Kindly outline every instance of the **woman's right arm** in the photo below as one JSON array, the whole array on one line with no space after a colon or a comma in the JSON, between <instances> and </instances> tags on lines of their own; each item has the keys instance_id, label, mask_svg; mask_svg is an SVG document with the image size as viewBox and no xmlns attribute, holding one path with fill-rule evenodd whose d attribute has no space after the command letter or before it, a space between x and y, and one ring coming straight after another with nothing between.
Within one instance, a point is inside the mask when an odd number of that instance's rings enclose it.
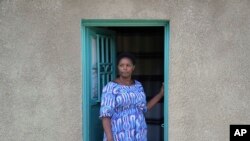
<instances>
[{"instance_id":1,"label":"woman's right arm","mask_svg":"<svg viewBox=\"0 0 250 141\"><path fill-rule=\"evenodd\" d=\"M102 118L102 122L104 130L104 131L107 137L107 141L113 141L113 138L111 128L111 119L108 117L104 117Z\"/></svg>"}]
</instances>

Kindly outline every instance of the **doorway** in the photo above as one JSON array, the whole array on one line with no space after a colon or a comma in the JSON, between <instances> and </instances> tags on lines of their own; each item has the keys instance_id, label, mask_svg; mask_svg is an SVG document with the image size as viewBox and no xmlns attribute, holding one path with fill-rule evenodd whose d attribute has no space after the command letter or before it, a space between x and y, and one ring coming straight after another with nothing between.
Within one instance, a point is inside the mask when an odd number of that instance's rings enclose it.
<instances>
[{"instance_id":1,"label":"doorway","mask_svg":"<svg viewBox=\"0 0 250 141\"><path fill-rule=\"evenodd\" d=\"M167 102L168 98L168 53L169 27L168 22L164 21L119 21L111 20L113 21L91 20L82 20L82 32L83 38L82 42L83 48L82 47L83 65L83 96L82 94L83 102L83 141L93 141L102 140L103 132L101 121L99 118L99 114L101 89L108 81L113 80L116 76L116 56L122 52L130 52L134 54L136 58L136 68L133 77L142 83L148 101L158 92L161 86L162 82L164 82L165 93L164 100L162 100L151 110L146 113L145 116L148 128L148 141L167 141L168 129L167 122L168 124L168 106Z\"/></svg>"}]
</instances>

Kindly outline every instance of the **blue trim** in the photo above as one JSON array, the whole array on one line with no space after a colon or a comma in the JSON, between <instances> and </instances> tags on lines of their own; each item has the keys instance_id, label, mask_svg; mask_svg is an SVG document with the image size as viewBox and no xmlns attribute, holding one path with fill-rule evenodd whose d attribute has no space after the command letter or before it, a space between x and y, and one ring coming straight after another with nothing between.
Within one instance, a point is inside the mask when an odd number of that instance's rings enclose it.
<instances>
[{"instance_id":1,"label":"blue trim","mask_svg":"<svg viewBox=\"0 0 250 141\"><path fill-rule=\"evenodd\" d=\"M164 30L164 61L164 141L168 141L168 128L169 130L168 117L169 116L168 113L169 112L168 110L169 106L168 108L169 102L168 104L169 97L168 93L169 87L169 57L170 59L169 52L169 47L170 31L170 27L169 22L165 25Z\"/></svg>"},{"instance_id":2,"label":"blue trim","mask_svg":"<svg viewBox=\"0 0 250 141\"><path fill-rule=\"evenodd\" d=\"M88 48L89 42L88 36L87 35L89 34L89 30L84 26L83 25L83 30L82 37L83 35L82 41L83 39L82 50L83 51L82 54L83 64L82 66L83 76L82 80L87 79L88 80L90 80L90 75L87 75L91 73L90 70L91 70L90 63L90 55L88 54L90 49ZM83 116L83 122L84 126L89 127L89 115L90 111L89 110L90 105L87 103L90 102L90 95L87 94L90 93L90 88L89 90L90 84L91 83L85 83L82 81L83 89L82 99L83 103L83 108L82 110L85 116ZM88 140L88 136L85 136L88 135L89 135L89 129L83 127L83 135L86 134L83 137L83 140Z\"/></svg>"},{"instance_id":3,"label":"blue trim","mask_svg":"<svg viewBox=\"0 0 250 141\"><path fill-rule=\"evenodd\" d=\"M167 22L166 20L152 20L146 19L136 20L128 19L130 20L120 19L83 19L82 21L82 25L87 26L97 26L101 27L110 26L114 27L115 26L123 26L127 27L132 26L165 26Z\"/></svg>"},{"instance_id":4,"label":"blue trim","mask_svg":"<svg viewBox=\"0 0 250 141\"><path fill-rule=\"evenodd\" d=\"M82 94L83 92L82 97L82 113L89 113L86 111L85 110L89 109L86 107L88 107L86 98L83 97L85 97L84 93L86 93L87 88L86 83L83 83L84 78L86 78L87 73L87 69L83 67L84 65L85 67L87 62L86 57L86 27L84 26L83 25L81 29L82 33L81 32L82 36L82 39L81 37L82 45L82 49L81 47L82 54L82 68L81 66L82 70L82 87L83 89ZM85 126L89 123L85 122L88 121L88 116L82 116L82 121ZM87 134L88 132L84 126L82 127L82 131L83 133L82 134L86 133ZM82 139L85 140L85 138ZM82 136L85 137L87 136Z\"/></svg>"}]
</instances>

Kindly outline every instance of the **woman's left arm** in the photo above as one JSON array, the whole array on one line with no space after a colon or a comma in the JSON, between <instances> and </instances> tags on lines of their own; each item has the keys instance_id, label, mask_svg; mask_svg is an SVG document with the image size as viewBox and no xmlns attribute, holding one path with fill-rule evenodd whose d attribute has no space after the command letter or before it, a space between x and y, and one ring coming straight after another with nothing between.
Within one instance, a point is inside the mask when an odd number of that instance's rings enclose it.
<instances>
[{"instance_id":1,"label":"woman's left arm","mask_svg":"<svg viewBox=\"0 0 250 141\"><path fill-rule=\"evenodd\" d=\"M164 95L164 83L163 83L159 93L150 100L147 104L147 110L149 110L153 108L161 99Z\"/></svg>"}]
</instances>

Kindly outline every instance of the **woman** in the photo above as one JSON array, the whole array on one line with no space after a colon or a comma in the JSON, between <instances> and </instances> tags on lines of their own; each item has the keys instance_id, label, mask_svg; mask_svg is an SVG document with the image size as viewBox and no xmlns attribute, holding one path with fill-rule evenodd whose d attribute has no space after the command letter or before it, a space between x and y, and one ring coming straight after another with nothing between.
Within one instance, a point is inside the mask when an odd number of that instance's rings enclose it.
<instances>
[{"instance_id":1,"label":"woman","mask_svg":"<svg viewBox=\"0 0 250 141\"><path fill-rule=\"evenodd\" d=\"M150 109L163 97L164 93L163 86L161 88L160 92L154 97L146 104L146 99L144 91L142 86L140 82L131 78L133 72L135 68L135 59L130 53L124 53L119 56L117 61L119 74L119 77L112 81L107 84L103 89L101 102L100 115L102 122L104 130L104 137L103 141L147 141L147 127L143 113Z\"/></svg>"}]
</instances>

